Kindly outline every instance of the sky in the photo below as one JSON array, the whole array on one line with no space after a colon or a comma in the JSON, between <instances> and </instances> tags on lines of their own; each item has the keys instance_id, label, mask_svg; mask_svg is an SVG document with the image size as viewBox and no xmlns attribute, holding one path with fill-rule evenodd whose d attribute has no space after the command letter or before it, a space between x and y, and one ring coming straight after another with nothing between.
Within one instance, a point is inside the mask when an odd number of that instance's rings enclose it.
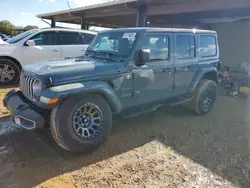
<instances>
[{"instance_id":1,"label":"sky","mask_svg":"<svg viewBox=\"0 0 250 188\"><path fill-rule=\"evenodd\" d=\"M109 0L0 0L0 21L3 20L7 20L11 22L15 25L18 26L35 25L41 28L45 27L49 27L49 25L45 23L35 16L38 14L47 13L51 12L64 10L69 9L68 5L68 1L71 8L75 8L90 5L104 2ZM67 24L63 24L57 23L57 26L72 27L77 27Z\"/></svg>"}]
</instances>

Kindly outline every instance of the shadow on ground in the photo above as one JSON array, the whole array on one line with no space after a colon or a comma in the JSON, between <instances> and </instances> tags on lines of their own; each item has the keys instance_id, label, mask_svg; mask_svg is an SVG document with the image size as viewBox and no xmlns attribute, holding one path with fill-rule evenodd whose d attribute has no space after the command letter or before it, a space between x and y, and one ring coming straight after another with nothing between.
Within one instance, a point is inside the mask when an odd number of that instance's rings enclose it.
<instances>
[{"instance_id":1,"label":"shadow on ground","mask_svg":"<svg viewBox=\"0 0 250 188\"><path fill-rule=\"evenodd\" d=\"M9 89L18 87L18 84L10 85L1 85L0 83L0 89Z\"/></svg>"},{"instance_id":2,"label":"shadow on ground","mask_svg":"<svg viewBox=\"0 0 250 188\"><path fill-rule=\"evenodd\" d=\"M65 152L56 146L47 131L32 133L20 130L9 130L9 124L2 123L2 130L8 128L8 133L1 133L0 138L0 187L31 187L36 186L47 180L60 175L63 173L73 171L135 149L146 144L156 140L171 148L179 154L188 158L210 170L215 174L233 183L234 185L242 187L249 187L250 183L250 147L249 149L250 118L248 115L250 107L250 102L237 98L221 97L215 109L209 115L202 117L196 116L180 107L162 108L154 112L137 117L125 120L115 120L113 129L106 143L98 150L88 155L81 156Z\"/></svg>"}]
</instances>

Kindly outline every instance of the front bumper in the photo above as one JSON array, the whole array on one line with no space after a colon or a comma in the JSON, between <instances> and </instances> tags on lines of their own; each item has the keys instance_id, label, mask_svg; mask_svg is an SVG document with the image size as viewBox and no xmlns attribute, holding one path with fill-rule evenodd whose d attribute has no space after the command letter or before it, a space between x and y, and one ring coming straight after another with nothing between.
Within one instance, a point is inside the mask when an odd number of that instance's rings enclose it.
<instances>
[{"instance_id":1,"label":"front bumper","mask_svg":"<svg viewBox=\"0 0 250 188\"><path fill-rule=\"evenodd\" d=\"M25 129L31 130L35 129L44 128L45 119L43 113L43 109L40 109L29 102L23 95L20 91L10 90L6 95L3 101L4 105L11 113L12 117L12 121L18 126Z\"/></svg>"}]
</instances>

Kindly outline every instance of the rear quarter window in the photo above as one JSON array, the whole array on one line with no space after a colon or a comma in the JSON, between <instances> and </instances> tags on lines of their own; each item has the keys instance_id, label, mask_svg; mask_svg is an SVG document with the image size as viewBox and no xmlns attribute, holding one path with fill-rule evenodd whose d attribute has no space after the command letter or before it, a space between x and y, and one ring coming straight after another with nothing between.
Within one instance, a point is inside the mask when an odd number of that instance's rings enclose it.
<instances>
[{"instance_id":1,"label":"rear quarter window","mask_svg":"<svg viewBox=\"0 0 250 188\"><path fill-rule=\"evenodd\" d=\"M201 57L209 57L216 56L217 54L217 38L215 36L209 35L200 35L200 37L199 52Z\"/></svg>"}]
</instances>

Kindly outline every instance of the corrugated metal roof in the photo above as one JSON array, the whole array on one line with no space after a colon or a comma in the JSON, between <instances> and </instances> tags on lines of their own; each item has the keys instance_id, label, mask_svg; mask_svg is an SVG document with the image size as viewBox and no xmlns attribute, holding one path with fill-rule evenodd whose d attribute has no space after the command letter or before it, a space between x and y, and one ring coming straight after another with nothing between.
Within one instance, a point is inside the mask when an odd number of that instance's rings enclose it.
<instances>
[{"instance_id":1,"label":"corrugated metal roof","mask_svg":"<svg viewBox=\"0 0 250 188\"><path fill-rule=\"evenodd\" d=\"M40 14L36 16L40 18L46 17L53 16L55 15L68 13L73 12L81 11L91 9L100 8L102 7L116 5L126 3L136 2L138 0L110 0L110 1L97 4L90 5L82 7L71 9L60 11L50 13Z\"/></svg>"}]
</instances>

